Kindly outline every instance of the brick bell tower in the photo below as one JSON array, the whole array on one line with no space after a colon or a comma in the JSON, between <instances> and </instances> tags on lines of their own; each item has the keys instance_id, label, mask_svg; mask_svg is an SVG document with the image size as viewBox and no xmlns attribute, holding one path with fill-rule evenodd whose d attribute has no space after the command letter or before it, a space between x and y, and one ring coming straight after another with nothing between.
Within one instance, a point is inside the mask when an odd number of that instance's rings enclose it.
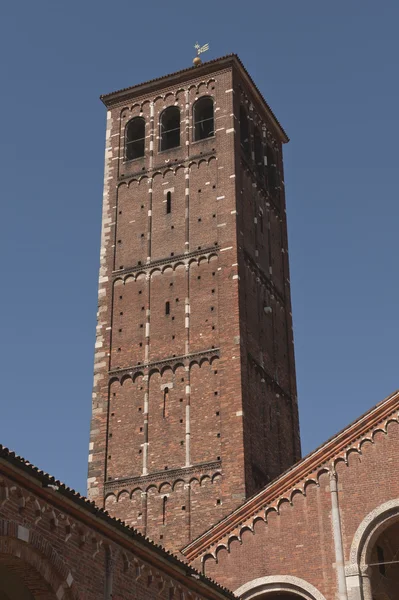
<instances>
[{"instance_id":1,"label":"brick bell tower","mask_svg":"<svg viewBox=\"0 0 399 600\"><path fill-rule=\"evenodd\" d=\"M101 97L107 109L107 122L98 313L88 487L91 500L171 550L179 549L301 458L292 328L282 150L282 145L289 139L237 56L231 55Z\"/></svg>"}]
</instances>

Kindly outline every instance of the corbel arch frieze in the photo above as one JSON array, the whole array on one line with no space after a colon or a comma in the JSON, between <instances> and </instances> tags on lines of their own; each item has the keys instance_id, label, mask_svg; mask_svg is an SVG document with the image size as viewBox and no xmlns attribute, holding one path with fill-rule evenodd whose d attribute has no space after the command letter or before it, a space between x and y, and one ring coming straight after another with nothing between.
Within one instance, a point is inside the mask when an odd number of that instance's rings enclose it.
<instances>
[{"instance_id":1,"label":"corbel arch frieze","mask_svg":"<svg viewBox=\"0 0 399 600\"><path fill-rule=\"evenodd\" d=\"M268 500L262 508L257 510L251 517L245 520L239 525L234 527L229 534L225 535L213 543L206 551L201 560L203 563L210 558L217 559L217 553L219 548L225 548L229 551L231 541L237 538L241 541L241 532L248 527L253 530L254 521L260 518L268 524L268 514L275 513L280 517L280 511L279 509L283 502L290 503L294 508L295 500L295 496L301 494L306 497L308 487L314 485L319 486L319 479L322 475L335 472L335 468L338 462L343 462L350 468L348 457L354 452L361 454L361 448L364 443L373 440L374 436L377 432L382 432L389 436L388 425L394 422L399 424L399 415L397 413L386 418L383 423L379 423L372 431L368 431L341 450L336 456L325 461L317 468L285 490L273 499ZM351 553L352 558L347 568L347 575L354 572L359 573L359 567L357 567L352 554L354 551L352 548ZM399 516L399 499L389 502L381 507L381 511L394 507L398 507L397 511ZM361 533L357 533L354 540L352 547L357 547L360 542L355 540L359 540ZM372 513L368 518L371 522L375 517L377 513ZM377 443L374 439L373 443Z\"/></svg>"}]
</instances>

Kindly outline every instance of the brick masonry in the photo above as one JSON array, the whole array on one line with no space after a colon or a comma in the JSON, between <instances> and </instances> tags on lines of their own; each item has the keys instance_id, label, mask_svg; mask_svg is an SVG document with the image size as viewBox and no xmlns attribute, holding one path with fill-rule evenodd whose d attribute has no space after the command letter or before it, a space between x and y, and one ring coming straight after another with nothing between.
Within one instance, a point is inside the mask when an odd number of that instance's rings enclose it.
<instances>
[{"instance_id":1,"label":"brick masonry","mask_svg":"<svg viewBox=\"0 0 399 600\"><path fill-rule=\"evenodd\" d=\"M108 108L98 315L88 487L90 499L165 546L176 550L189 542L300 457L292 331L282 156L283 132L235 57L176 76L123 93L111 94L103 99ZM193 105L202 95L214 98L215 137L193 142ZM179 106L181 113L180 147L159 152L159 115L168 106ZM145 157L126 162L124 158L124 135L126 123L135 116L143 116L146 124ZM249 129L246 153L240 145L240 106L247 108ZM255 145L255 131L260 131L262 164L256 164ZM266 164L268 149L275 151L276 165ZM166 194L171 193L172 211L166 214ZM277 182L271 186L270 169L274 169Z\"/></svg>"},{"instance_id":2,"label":"brick masonry","mask_svg":"<svg viewBox=\"0 0 399 600\"><path fill-rule=\"evenodd\" d=\"M397 392L337 436L303 460L255 498L239 509L240 515L227 517L226 522L209 529L208 540L194 542L195 548L182 549L192 564L203 571L208 576L235 592L245 585L262 578L278 582L281 590L284 582L300 581L309 584L315 591L303 597L315 600L334 600L338 598L348 600L372 599L358 582L359 574L364 573L368 581L370 574L366 564L373 561L366 553L364 565L359 558L364 540L375 525L377 533L399 519L399 484L394 468L399 458L399 393ZM340 596L338 584L340 569L337 559L332 497L335 486L336 481L339 526L341 530L343 559L342 572L344 586ZM396 598L395 594L379 598ZM366 523L362 536L362 523ZM301 586L297 592L305 593Z\"/></svg>"},{"instance_id":3,"label":"brick masonry","mask_svg":"<svg viewBox=\"0 0 399 600\"><path fill-rule=\"evenodd\" d=\"M208 581L179 560L97 509L88 501L0 446L0 597L7 598L54 600L125 600L159 598L163 600L194 600L232 598L231 594Z\"/></svg>"}]
</instances>

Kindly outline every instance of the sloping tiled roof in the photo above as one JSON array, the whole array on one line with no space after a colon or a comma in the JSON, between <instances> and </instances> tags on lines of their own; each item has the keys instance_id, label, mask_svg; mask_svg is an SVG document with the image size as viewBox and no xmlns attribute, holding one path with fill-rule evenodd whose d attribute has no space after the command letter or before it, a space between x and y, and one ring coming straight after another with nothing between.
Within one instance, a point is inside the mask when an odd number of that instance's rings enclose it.
<instances>
[{"instance_id":1,"label":"sloping tiled roof","mask_svg":"<svg viewBox=\"0 0 399 600\"><path fill-rule=\"evenodd\" d=\"M150 552L158 554L164 560L166 559L172 566L183 568L187 576L191 576L195 579L199 580L219 594L232 599L236 598L232 592L226 588L218 584L181 560L176 556L151 540L132 527L129 526L119 519L111 517L108 512L103 509L98 507L91 501L66 485L38 468L6 447L0 445L0 461L2 459L13 466L30 478L34 478L41 487L56 489L56 493L71 501L85 513L88 513L102 520L108 525L120 532L132 538Z\"/></svg>"},{"instance_id":2,"label":"sloping tiled roof","mask_svg":"<svg viewBox=\"0 0 399 600\"><path fill-rule=\"evenodd\" d=\"M187 79L195 75L199 77L203 74L217 70L218 67L222 68L224 63L227 65L234 64L249 81L256 94L279 131L283 142L288 142L289 139L281 124L273 112L237 54L233 53L206 62L197 67L193 66L156 78L106 94L101 95L100 98L105 105L109 107L123 100L164 87L167 80L172 80L171 83Z\"/></svg>"},{"instance_id":3,"label":"sloping tiled roof","mask_svg":"<svg viewBox=\"0 0 399 600\"><path fill-rule=\"evenodd\" d=\"M220 540L231 533L234 529L268 505L279 500L282 496L286 496L291 490L307 477L334 459L349 447L353 447L359 439L388 419L395 413L398 421L399 397L399 390L398 390L365 413L350 425L324 443L269 484L259 492L247 500L229 515L225 517L196 539L184 547L181 552L190 561L205 553L207 549L215 545Z\"/></svg>"}]
</instances>

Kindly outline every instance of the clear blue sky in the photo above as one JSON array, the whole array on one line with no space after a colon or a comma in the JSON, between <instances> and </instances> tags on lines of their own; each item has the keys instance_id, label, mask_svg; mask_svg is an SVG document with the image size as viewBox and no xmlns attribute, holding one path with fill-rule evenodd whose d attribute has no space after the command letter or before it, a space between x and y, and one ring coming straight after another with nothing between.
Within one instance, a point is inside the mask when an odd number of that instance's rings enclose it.
<instances>
[{"instance_id":1,"label":"clear blue sky","mask_svg":"<svg viewBox=\"0 0 399 600\"><path fill-rule=\"evenodd\" d=\"M131 2L22 0L2 3L0 17L1 136L0 141L2 234L0 251L2 286L0 313L2 317L0 360L2 376L0 442L85 494L96 312L105 125L105 110L98 95L190 66L196 41L210 43L209 59L233 52L237 52L292 139L285 149L285 163L294 326L303 450L305 454L399 387L398 358L398 277L397 226L399 218L397 141L399 137L398 96L399 4L393 1L343 0L326 3L319 0L175 1Z\"/></svg>"}]
</instances>

